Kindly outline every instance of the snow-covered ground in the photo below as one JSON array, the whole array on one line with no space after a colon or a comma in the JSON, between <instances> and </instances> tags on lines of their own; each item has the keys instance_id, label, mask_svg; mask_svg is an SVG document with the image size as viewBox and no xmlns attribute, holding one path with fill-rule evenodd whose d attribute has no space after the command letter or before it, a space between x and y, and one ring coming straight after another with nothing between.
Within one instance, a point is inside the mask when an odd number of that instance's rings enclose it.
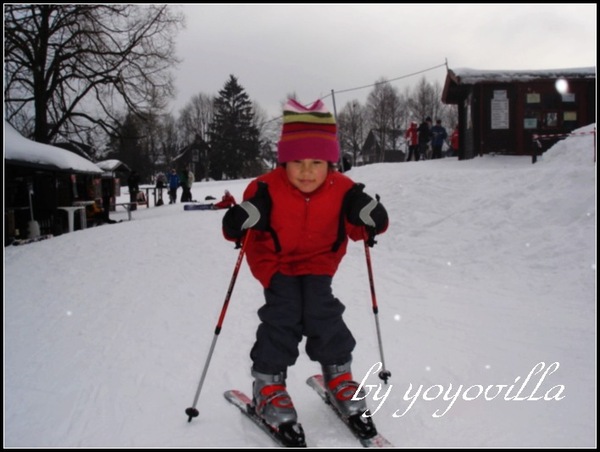
<instances>
[{"instance_id":1,"label":"snow-covered ground","mask_svg":"<svg viewBox=\"0 0 600 452\"><path fill-rule=\"evenodd\" d=\"M359 342L354 354L354 378L374 386L368 401L379 429L397 447L596 447L596 170L593 134L580 134L559 142L534 165L529 157L487 156L461 162L454 158L353 168L347 175L366 184L366 192L379 194L391 217L391 226L371 251L386 368L393 374L387 386L369 371L381 361L363 245L353 242L334 280L334 292L347 306L345 318ZM270 447L274 443L224 400L222 393L231 387L251 391L249 352L258 322L256 312L263 302L262 290L243 262L199 399L200 415L189 423L184 410L192 405L238 253L220 234L221 211L185 211L180 203L134 211L133 220L78 231L27 245L4 248L4 445L8 447ZM302 351L298 363L289 370L288 385L310 446L347 448L359 445L304 382L320 369ZM249 180L196 183L192 191L195 199L221 195L226 188L239 200ZM112 213L113 219L126 219L125 211ZM577 131L595 131L595 124Z\"/></svg>"}]
</instances>

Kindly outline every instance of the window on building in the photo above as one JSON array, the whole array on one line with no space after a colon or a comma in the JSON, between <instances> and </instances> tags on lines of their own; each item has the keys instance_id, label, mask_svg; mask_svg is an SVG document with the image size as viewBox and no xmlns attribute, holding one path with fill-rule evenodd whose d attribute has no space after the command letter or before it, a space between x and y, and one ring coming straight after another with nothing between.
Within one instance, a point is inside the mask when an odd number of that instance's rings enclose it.
<instances>
[{"instance_id":1,"label":"window on building","mask_svg":"<svg viewBox=\"0 0 600 452\"><path fill-rule=\"evenodd\" d=\"M562 115L563 125L563 127L569 130L572 130L578 127L577 116L577 112L575 111L564 111Z\"/></svg>"},{"instance_id":2,"label":"window on building","mask_svg":"<svg viewBox=\"0 0 600 452\"><path fill-rule=\"evenodd\" d=\"M549 128L554 128L558 127L558 112L546 112L545 115L545 126Z\"/></svg>"}]
</instances>

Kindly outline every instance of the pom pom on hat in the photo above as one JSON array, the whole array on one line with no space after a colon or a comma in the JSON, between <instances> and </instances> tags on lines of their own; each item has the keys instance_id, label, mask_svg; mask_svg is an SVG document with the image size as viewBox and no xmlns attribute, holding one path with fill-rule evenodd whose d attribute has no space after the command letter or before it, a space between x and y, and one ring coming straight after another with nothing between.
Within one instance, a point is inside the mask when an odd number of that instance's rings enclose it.
<instances>
[{"instance_id":1,"label":"pom pom on hat","mask_svg":"<svg viewBox=\"0 0 600 452\"><path fill-rule=\"evenodd\" d=\"M311 159L324 160L330 162L337 162L339 158L339 146L337 138L337 128L334 117L327 109L321 100L317 100L309 107L305 107L293 99L289 99L284 107L283 118L283 125L280 140L278 144L278 162L283 163L294 160Z\"/></svg>"}]
</instances>

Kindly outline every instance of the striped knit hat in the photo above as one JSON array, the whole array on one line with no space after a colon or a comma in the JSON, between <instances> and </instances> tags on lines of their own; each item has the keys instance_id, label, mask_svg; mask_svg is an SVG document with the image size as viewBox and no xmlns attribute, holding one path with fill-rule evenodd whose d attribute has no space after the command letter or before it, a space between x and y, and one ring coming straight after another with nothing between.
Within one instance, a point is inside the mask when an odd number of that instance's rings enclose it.
<instances>
[{"instance_id":1,"label":"striped knit hat","mask_svg":"<svg viewBox=\"0 0 600 452\"><path fill-rule=\"evenodd\" d=\"M311 159L324 160L330 162L337 162L339 158L339 147L336 134L337 130L335 120L320 99L315 102L309 107L305 107L293 99L289 99L284 107L283 124L280 140L278 144L278 162L283 163L294 160Z\"/></svg>"}]
</instances>

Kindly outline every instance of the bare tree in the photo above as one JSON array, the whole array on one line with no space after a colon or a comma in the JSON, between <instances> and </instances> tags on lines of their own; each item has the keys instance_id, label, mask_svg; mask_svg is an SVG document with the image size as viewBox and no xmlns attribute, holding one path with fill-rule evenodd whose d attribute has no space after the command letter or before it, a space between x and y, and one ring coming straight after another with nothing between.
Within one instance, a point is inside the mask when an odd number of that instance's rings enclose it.
<instances>
[{"instance_id":1,"label":"bare tree","mask_svg":"<svg viewBox=\"0 0 600 452\"><path fill-rule=\"evenodd\" d=\"M437 119L441 119L443 123L451 126L457 123L458 114L455 106L447 105L442 102L442 88L438 81L432 85L423 77L419 82L409 97L408 102L411 116L419 121L424 120L427 116L431 117L434 122Z\"/></svg>"},{"instance_id":2,"label":"bare tree","mask_svg":"<svg viewBox=\"0 0 600 452\"><path fill-rule=\"evenodd\" d=\"M434 108L432 112L432 119L441 119L443 124L447 127L454 127L454 125L458 123L458 111L455 105L450 105L442 103L442 93L443 89L439 82L435 82L433 86L433 94L435 101Z\"/></svg>"},{"instance_id":3,"label":"bare tree","mask_svg":"<svg viewBox=\"0 0 600 452\"><path fill-rule=\"evenodd\" d=\"M216 97L201 93L193 96L191 100L180 110L180 115L178 120L180 149L186 146L194 145L195 148L193 152L197 152L198 166L197 170L201 171L200 180L208 180L210 171L210 141L209 128L214 119Z\"/></svg>"},{"instance_id":4,"label":"bare tree","mask_svg":"<svg viewBox=\"0 0 600 452\"><path fill-rule=\"evenodd\" d=\"M353 100L345 105L340 112L338 116L338 133L340 142L340 146L343 153L350 152L352 156L352 163L356 166L357 159L367 135L367 116L365 107L361 106L358 100Z\"/></svg>"},{"instance_id":5,"label":"bare tree","mask_svg":"<svg viewBox=\"0 0 600 452\"><path fill-rule=\"evenodd\" d=\"M180 127L175 119L170 113L162 117L162 120L160 136L160 153L155 163L154 171L164 171L168 170L167 165L174 160L178 152L182 147L182 143L180 137Z\"/></svg>"},{"instance_id":6,"label":"bare tree","mask_svg":"<svg viewBox=\"0 0 600 452\"><path fill-rule=\"evenodd\" d=\"M180 127L180 137L181 141L184 146L192 143L198 136L207 143L209 139L208 132L214 117L214 107L215 97L202 93L192 96L192 98L180 111L178 123Z\"/></svg>"},{"instance_id":7,"label":"bare tree","mask_svg":"<svg viewBox=\"0 0 600 452\"><path fill-rule=\"evenodd\" d=\"M146 182L153 182L153 177L156 171L156 166L157 162L161 161L163 136L163 125L166 121L164 115L151 114L146 115L146 119L143 124L145 129L144 131L145 135L144 145L143 149L148 157L148 167L144 169L143 177Z\"/></svg>"},{"instance_id":8,"label":"bare tree","mask_svg":"<svg viewBox=\"0 0 600 452\"><path fill-rule=\"evenodd\" d=\"M390 108L390 130L388 131L386 145L388 150L398 150L399 146L399 141L403 134L403 127L405 120L405 111L403 108L401 99L396 88L392 88L393 92L393 97L391 94L389 100Z\"/></svg>"},{"instance_id":9,"label":"bare tree","mask_svg":"<svg viewBox=\"0 0 600 452\"><path fill-rule=\"evenodd\" d=\"M260 149L261 158L267 163L270 168L275 168L277 164L277 150L276 146L279 136L280 127L278 121L273 119L268 119L268 113L254 100L253 105L254 115L253 122L259 133Z\"/></svg>"},{"instance_id":10,"label":"bare tree","mask_svg":"<svg viewBox=\"0 0 600 452\"><path fill-rule=\"evenodd\" d=\"M380 79L375 85L373 89L368 95L367 106L371 127L376 132L380 146L379 150L381 152L376 161L383 162L384 158L384 151L387 149L394 149L395 143L394 135L397 135L395 127L399 124L400 105L397 90L389 82L384 79Z\"/></svg>"},{"instance_id":11,"label":"bare tree","mask_svg":"<svg viewBox=\"0 0 600 452\"><path fill-rule=\"evenodd\" d=\"M25 124L14 124L18 120L33 119L32 136L35 141L51 143L56 137L82 133L91 128L100 127L107 133L119 128L118 111L125 110L132 114L141 114L146 110L163 107L174 91L170 71L178 61L175 56L174 45L175 32L184 24L183 15L172 12L172 7L164 4L133 5L129 4L6 4L4 8L4 75L5 117L21 130Z\"/></svg>"},{"instance_id":12,"label":"bare tree","mask_svg":"<svg viewBox=\"0 0 600 452\"><path fill-rule=\"evenodd\" d=\"M422 121L428 116L435 117L434 110L436 110L436 106L439 101L435 96L435 91L431 84L427 82L425 77L422 77L415 89L409 101L409 104L412 115Z\"/></svg>"}]
</instances>

